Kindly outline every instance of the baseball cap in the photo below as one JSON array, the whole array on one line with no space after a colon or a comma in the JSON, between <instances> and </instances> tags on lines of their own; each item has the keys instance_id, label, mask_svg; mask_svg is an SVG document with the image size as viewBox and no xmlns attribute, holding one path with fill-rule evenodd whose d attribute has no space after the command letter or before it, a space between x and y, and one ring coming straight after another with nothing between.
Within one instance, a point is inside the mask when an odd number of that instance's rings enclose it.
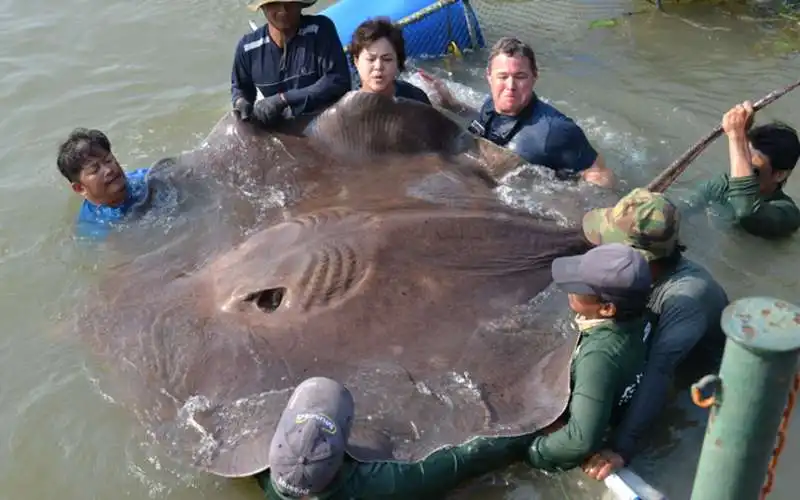
<instances>
[{"instance_id":1,"label":"baseball cap","mask_svg":"<svg viewBox=\"0 0 800 500\"><path fill-rule=\"evenodd\" d=\"M645 302L652 283L651 273L646 259L642 254L629 246L617 242L598 246L579 256L564 257L555 259L552 264L552 274L554 282L563 290L569 293L598 296L605 301L613 303L619 307L631 307Z\"/></svg>"},{"instance_id":2,"label":"baseball cap","mask_svg":"<svg viewBox=\"0 0 800 500\"><path fill-rule=\"evenodd\" d=\"M582 226L585 237L595 245L610 243L622 243L633 247L642 253L648 261L671 256L677 247L680 219L678 209L663 194L652 192L643 188L636 188L620 200L614 207L591 210L583 216Z\"/></svg>"},{"instance_id":3,"label":"baseball cap","mask_svg":"<svg viewBox=\"0 0 800 500\"><path fill-rule=\"evenodd\" d=\"M248 8L253 11L258 11L262 6L273 3L300 3L307 7L311 6L315 4L317 0L256 0L249 4Z\"/></svg>"},{"instance_id":4,"label":"baseball cap","mask_svg":"<svg viewBox=\"0 0 800 500\"><path fill-rule=\"evenodd\" d=\"M320 493L333 481L343 462L354 415L354 402L352 394L341 384L326 377L315 377L303 381L295 390L281 416L271 443L269 455L270 479L278 492L295 497Z\"/></svg>"}]
</instances>

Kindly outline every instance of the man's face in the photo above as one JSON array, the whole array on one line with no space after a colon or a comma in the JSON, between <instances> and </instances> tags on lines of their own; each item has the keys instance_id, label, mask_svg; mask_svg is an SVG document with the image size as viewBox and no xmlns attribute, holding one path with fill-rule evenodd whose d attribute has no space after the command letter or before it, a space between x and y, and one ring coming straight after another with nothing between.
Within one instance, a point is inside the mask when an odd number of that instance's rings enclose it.
<instances>
[{"instance_id":1,"label":"man's face","mask_svg":"<svg viewBox=\"0 0 800 500\"><path fill-rule=\"evenodd\" d=\"M269 24L279 31L288 32L296 30L299 25L301 17L301 13L303 5L296 2L279 2L277 3L272 3L262 6L262 10Z\"/></svg>"},{"instance_id":2,"label":"man's face","mask_svg":"<svg viewBox=\"0 0 800 500\"><path fill-rule=\"evenodd\" d=\"M758 176L760 187L760 193L765 195L773 193L779 186L783 182L788 178L790 171L782 170L774 170L771 165L769 158L749 144L751 156L751 163Z\"/></svg>"},{"instance_id":3,"label":"man's face","mask_svg":"<svg viewBox=\"0 0 800 500\"><path fill-rule=\"evenodd\" d=\"M616 310L614 305L602 302L598 297L574 294L569 292L568 297L569 307L576 313L581 316L588 319L595 319L610 318L614 316Z\"/></svg>"},{"instance_id":4,"label":"man's face","mask_svg":"<svg viewBox=\"0 0 800 500\"><path fill-rule=\"evenodd\" d=\"M112 153L106 151L98 150L96 155L89 156L83 166L79 178L79 182L72 183L72 189L94 204L103 205L117 205L123 202L126 194L127 180L121 167Z\"/></svg>"},{"instance_id":5,"label":"man's face","mask_svg":"<svg viewBox=\"0 0 800 500\"><path fill-rule=\"evenodd\" d=\"M533 88L537 78L528 59L523 56L515 56L511 57L504 54L498 54L491 62L487 72L487 77L496 112L506 115L516 115L529 103L532 97Z\"/></svg>"}]
</instances>

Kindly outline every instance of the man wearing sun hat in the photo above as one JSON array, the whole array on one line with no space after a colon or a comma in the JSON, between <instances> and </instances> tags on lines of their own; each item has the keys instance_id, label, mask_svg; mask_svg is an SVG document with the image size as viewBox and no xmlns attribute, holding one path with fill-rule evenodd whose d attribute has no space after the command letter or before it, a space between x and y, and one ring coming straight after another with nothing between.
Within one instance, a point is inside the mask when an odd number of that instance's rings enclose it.
<instances>
[{"instance_id":1,"label":"man wearing sun hat","mask_svg":"<svg viewBox=\"0 0 800 500\"><path fill-rule=\"evenodd\" d=\"M725 340L719 324L722 312L728 303L728 298L723 288L705 268L683 256L684 247L679 243L680 215L675 205L662 194L638 188L621 199L614 207L590 211L583 218L582 226L585 237L593 244L623 243L641 252L648 261L653 279L653 285L648 302L648 308L657 319L657 325L648 340L648 360L639 386L621 423L616 429L611 448L592 458L584 466L584 470L591 476L601 480L616 467L632 459L640 440L663 409L676 368L690 354L707 348L717 357Z\"/></svg>"},{"instance_id":2,"label":"man wearing sun hat","mask_svg":"<svg viewBox=\"0 0 800 500\"><path fill-rule=\"evenodd\" d=\"M348 442L354 419L354 399L349 390L330 378L314 377L306 380L297 386L281 416L271 443L269 455L269 469L256 477L268 499L323 498L327 500L347 500L355 498L379 498L383 500L421 498L440 498L464 480L505 466L516 460L521 460L533 436L513 437L479 437L459 446L443 448L416 462L385 461L371 462L360 462L350 456Z\"/></svg>"},{"instance_id":3,"label":"man wearing sun hat","mask_svg":"<svg viewBox=\"0 0 800 500\"><path fill-rule=\"evenodd\" d=\"M284 119L308 113L315 113L334 103L351 88L351 79L345 53L333 22L324 15L304 15L301 10L314 4L317 0L256 0L248 6L253 11L262 11L268 21L264 26L243 36L236 47L231 78L231 95L234 112L243 120L253 119L266 126L272 126ZM264 98L257 101L259 92Z\"/></svg>"}]
</instances>

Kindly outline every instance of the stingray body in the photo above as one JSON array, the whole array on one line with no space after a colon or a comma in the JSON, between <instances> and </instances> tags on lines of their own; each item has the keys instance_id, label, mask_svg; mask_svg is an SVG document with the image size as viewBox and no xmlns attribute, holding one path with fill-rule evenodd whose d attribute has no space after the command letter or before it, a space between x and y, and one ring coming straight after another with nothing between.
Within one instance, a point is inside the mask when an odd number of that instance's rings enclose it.
<instances>
[{"instance_id":1,"label":"stingray body","mask_svg":"<svg viewBox=\"0 0 800 500\"><path fill-rule=\"evenodd\" d=\"M587 248L578 229L510 207L498 200L494 178L514 162L486 161L485 147L432 107L357 92L348 95L308 125L296 122L293 129L266 133L226 115L201 146L154 170L153 181L206 189L189 210L184 228L110 273L80 320L79 332L107 363L111 394L128 404L173 457L225 477L249 476L266 468L270 440L279 416L295 385L309 377L322 375L338 379L352 390L358 409L350 453L364 461L388 454L397 459L418 459L444 445L463 442L473 436L532 433L551 423L565 409L569 392L569 362L576 334L555 326L544 309L564 311L564 295L541 293L551 285L550 264L555 257L583 252ZM557 201L580 215L587 201L574 193ZM256 207L277 189L283 194L282 202ZM390 453L378 441L381 436L392 444ZM133 238L153 240L152 234L142 233Z\"/></svg>"}]
</instances>

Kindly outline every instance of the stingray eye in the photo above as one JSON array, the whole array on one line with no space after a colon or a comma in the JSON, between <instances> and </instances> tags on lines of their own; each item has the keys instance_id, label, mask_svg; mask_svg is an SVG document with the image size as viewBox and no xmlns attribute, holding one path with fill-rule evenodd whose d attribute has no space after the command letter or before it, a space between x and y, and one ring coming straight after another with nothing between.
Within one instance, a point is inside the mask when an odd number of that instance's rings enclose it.
<instances>
[{"instance_id":1,"label":"stingray eye","mask_svg":"<svg viewBox=\"0 0 800 500\"><path fill-rule=\"evenodd\" d=\"M262 290L248 294L243 300L246 302L254 303L261 311L269 313L276 311L281 304L286 291L286 287L277 287Z\"/></svg>"}]
</instances>

